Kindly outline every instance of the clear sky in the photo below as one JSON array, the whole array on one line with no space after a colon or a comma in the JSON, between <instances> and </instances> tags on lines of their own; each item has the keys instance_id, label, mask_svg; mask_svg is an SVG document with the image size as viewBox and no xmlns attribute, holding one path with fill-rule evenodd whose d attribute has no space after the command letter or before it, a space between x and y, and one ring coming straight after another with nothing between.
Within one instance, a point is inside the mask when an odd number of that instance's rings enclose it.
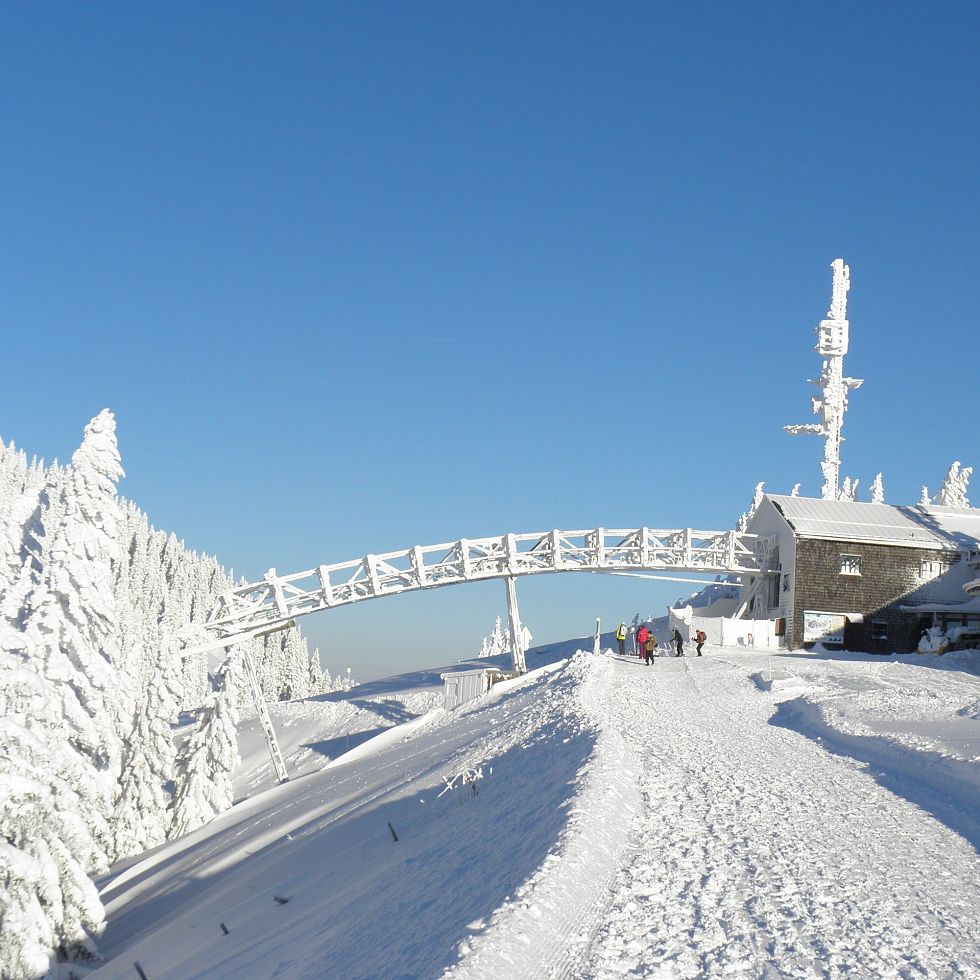
<instances>
[{"instance_id":1,"label":"clear sky","mask_svg":"<svg viewBox=\"0 0 980 980\"><path fill-rule=\"evenodd\" d=\"M820 374L812 329L830 305L831 261L841 255L851 265L849 372L867 381L851 398L842 468L866 487L881 469L889 502L915 503L924 482L935 490L953 458L980 468L977 410L978 210L979 5L963 3L399 3L3 4L0 8L0 437L48 459L69 457L90 417L106 406L115 411L126 478L120 489L162 527L250 578L465 536L589 526L731 527L761 479L770 491L819 495L821 441L784 435L782 424L813 421L806 378ZM306 619L303 626L331 669L351 665L360 678L471 656L505 604L497 581L371 602ZM589 633L598 614L607 622L655 611L695 587L569 574L518 583L524 617L539 643Z\"/></svg>"}]
</instances>

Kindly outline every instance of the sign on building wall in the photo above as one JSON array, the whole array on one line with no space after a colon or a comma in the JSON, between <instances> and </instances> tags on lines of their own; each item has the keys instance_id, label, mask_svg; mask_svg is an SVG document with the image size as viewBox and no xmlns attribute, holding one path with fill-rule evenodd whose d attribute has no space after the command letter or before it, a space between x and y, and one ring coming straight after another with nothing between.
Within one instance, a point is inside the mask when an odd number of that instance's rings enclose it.
<instances>
[{"instance_id":1,"label":"sign on building wall","mask_svg":"<svg viewBox=\"0 0 980 980\"><path fill-rule=\"evenodd\" d=\"M845 619L845 615L804 610L803 643L820 642L828 645L836 645L843 646Z\"/></svg>"}]
</instances>

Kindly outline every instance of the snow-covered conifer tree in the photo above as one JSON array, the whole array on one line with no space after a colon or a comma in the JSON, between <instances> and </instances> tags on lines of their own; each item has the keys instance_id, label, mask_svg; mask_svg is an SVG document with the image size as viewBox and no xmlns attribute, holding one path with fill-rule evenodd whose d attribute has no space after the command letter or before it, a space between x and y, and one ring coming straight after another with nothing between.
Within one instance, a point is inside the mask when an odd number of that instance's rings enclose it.
<instances>
[{"instance_id":1,"label":"snow-covered conifer tree","mask_svg":"<svg viewBox=\"0 0 980 980\"><path fill-rule=\"evenodd\" d=\"M843 482L838 494L838 499L844 501L856 501L858 488L859 484L859 480L853 480L849 477L846 477Z\"/></svg>"},{"instance_id":2,"label":"snow-covered conifer tree","mask_svg":"<svg viewBox=\"0 0 980 980\"><path fill-rule=\"evenodd\" d=\"M47 973L56 953L65 959L92 958L95 952L91 937L101 926L104 915L99 895L87 872L105 869L105 860L81 814L82 802L72 786L71 761L50 747L56 715L48 704L45 679L27 666L21 650L22 636L3 626L0 641L0 878L0 977L38 977Z\"/></svg>"},{"instance_id":3,"label":"snow-covered conifer tree","mask_svg":"<svg viewBox=\"0 0 980 980\"><path fill-rule=\"evenodd\" d=\"M312 696L322 693L324 686L324 677L320 659L319 649L315 648L309 660L308 673L308 681L309 695Z\"/></svg>"},{"instance_id":4,"label":"snow-covered conifer tree","mask_svg":"<svg viewBox=\"0 0 980 980\"><path fill-rule=\"evenodd\" d=\"M171 839L196 829L233 804L231 774L239 762L236 728L238 717L236 705L235 660L238 654L233 654L219 673L219 690L212 694L199 714L196 727L178 756L176 789L172 804L172 819L169 831Z\"/></svg>"},{"instance_id":5,"label":"snow-covered conifer tree","mask_svg":"<svg viewBox=\"0 0 980 980\"><path fill-rule=\"evenodd\" d=\"M324 692L345 692L350 690L359 683L352 677L352 670L349 666L344 673L339 673L331 679L330 675L328 670L324 669Z\"/></svg>"},{"instance_id":6,"label":"snow-covered conifer tree","mask_svg":"<svg viewBox=\"0 0 980 980\"><path fill-rule=\"evenodd\" d=\"M938 505L959 508L969 508L968 489L969 480L973 471L972 467L961 467L960 461L954 461L951 465L940 489L933 502Z\"/></svg>"},{"instance_id":7,"label":"snow-covered conifer tree","mask_svg":"<svg viewBox=\"0 0 980 980\"><path fill-rule=\"evenodd\" d=\"M309 676L307 644L297 629L293 628L282 632L282 676L280 681L279 700L290 700L305 697L309 694L308 674Z\"/></svg>"},{"instance_id":8,"label":"snow-covered conifer tree","mask_svg":"<svg viewBox=\"0 0 980 980\"><path fill-rule=\"evenodd\" d=\"M22 630L26 598L39 579L41 567L39 556L43 546L45 531L40 518L42 512L49 502L46 493L48 487L58 486L64 476L64 469L55 463L47 471L41 464L35 465L25 479L24 489L11 504L3 526L0 530L3 536L0 545L3 567L0 571L0 618L18 630Z\"/></svg>"},{"instance_id":9,"label":"snow-covered conifer tree","mask_svg":"<svg viewBox=\"0 0 980 980\"><path fill-rule=\"evenodd\" d=\"M21 615L29 665L46 679L49 703L60 723L61 751L76 753L84 762L98 813L85 813L90 828L97 834L111 814L112 799L120 768L120 736L126 704L115 668L115 605L112 584L112 564L118 553L118 509L115 483L122 475L112 414L105 410L88 423L82 443L59 478L44 491L38 517L44 535L37 542L35 583L26 597ZM100 845L109 846L109 840L99 838Z\"/></svg>"},{"instance_id":10,"label":"snow-covered conifer tree","mask_svg":"<svg viewBox=\"0 0 980 980\"><path fill-rule=\"evenodd\" d=\"M6 607L9 602L9 591L18 580L26 557L25 540L26 525L37 508L39 496L45 480L44 466L35 461L29 466L24 453L16 450L14 446L6 447L0 441L0 595L7 594L8 599L1 604ZM8 620L14 619L19 608L16 602L8 612Z\"/></svg>"},{"instance_id":11,"label":"snow-covered conifer tree","mask_svg":"<svg viewBox=\"0 0 980 980\"><path fill-rule=\"evenodd\" d=\"M266 701L274 701L279 699L279 689L280 680L284 672L281 638L277 632L261 638L260 654L253 659L256 676Z\"/></svg>"},{"instance_id":12,"label":"snow-covered conifer tree","mask_svg":"<svg viewBox=\"0 0 980 980\"><path fill-rule=\"evenodd\" d=\"M113 837L113 853L119 857L141 852L164 841L169 821L166 800L160 775L150 761L150 753L155 747L148 698L144 698L138 705L134 713L133 728L124 746L122 774L116 799L115 817L111 825Z\"/></svg>"},{"instance_id":13,"label":"snow-covered conifer tree","mask_svg":"<svg viewBox=\"0 0 980 980\"><path fill-rule=\"evenodd\" d=\"M870 489L870 502L878 504L885 504L885 495L883 481L883 475L880 471L875 478Z\"/></svg>"},{"instance_id":14,"label":"snow-covered conifer tree","mask_svg":"<svg viewBox=\"0 0 980 980\"><path fill-rule=\"evenodd\" d=\"M495 656L507 652L508 648L508 641L503 629L502 624L501 617L497 616L491 635L484 637L481 646L481 650L478 656L482 658Z\"/></svg>"}]
</instances>

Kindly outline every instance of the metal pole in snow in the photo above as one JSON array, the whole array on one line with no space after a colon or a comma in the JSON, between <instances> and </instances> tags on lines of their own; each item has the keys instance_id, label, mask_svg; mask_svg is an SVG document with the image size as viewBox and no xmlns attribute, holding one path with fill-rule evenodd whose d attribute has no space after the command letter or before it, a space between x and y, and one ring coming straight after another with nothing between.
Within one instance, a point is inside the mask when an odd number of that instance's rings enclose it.
<instances>
[{"instance_id":1,"label":"metal pole in snow","mask_svg":"<svg viewBox=\"0 0 980 980\"><path fill-rule=\"evenodd\" d=\"M253 660L244 645L241 652L244 671L252 693L255 707L268 744L269 750L279 783L288 781L288 775L280 748L254 668ZM229 648L225 647L226 653L229 653Z\"/></svg>"},{"instance_id":2,"label":"metal pole in snow","mask_svg":"<svg viewBox=\"0 0 980 980\"><path fill-rule=\"evenodd\" d=\"M593 651L595 655L600 655L600 617L596 617L596 629L594 639L594 644Z\"/></svg>"},{"instance_id":3,"label":"metal pole in snow","mask_svg":"<svg viewBox=\"0 0 980 980\"><path fill-rule=\"evenodd\" d=\"M509 576L505 578L511 647L514 669L517 673L522 674L527 672L524 644L523 628L521 623L517 599L515 576Z\"/></svg>"}]
</instances>

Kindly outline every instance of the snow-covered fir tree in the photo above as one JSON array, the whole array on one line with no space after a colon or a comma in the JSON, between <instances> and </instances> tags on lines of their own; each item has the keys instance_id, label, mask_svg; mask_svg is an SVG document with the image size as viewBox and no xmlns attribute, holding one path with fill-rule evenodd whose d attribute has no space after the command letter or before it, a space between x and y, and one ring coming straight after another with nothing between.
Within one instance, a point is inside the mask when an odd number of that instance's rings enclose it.
<instances>
[{"instance_id":1,"label":"snow-covered fir tree","mask_svg":"<svg viewBox=\"0 0 980 980\"><path fill-rule=\"evenodd\" d=\"M856 501L859 484L859 480L853 480L847 476L838 492L838 499L844 501Z\"/></svg>"},{"instance_id":2,"label":"snow-covered fir tree","mask_svg":"<svg viewBox=\"0 0 980 980\"><path fill-rule=\"evenodd\" d=\"M294 627L280 634L282 647L281 674L278 685L278 700L292 700L308 696L310 692L309 683L309 658L306 641Z\"/></svg>"},{"instance_id":3,"label":"snow-covered fir tree","mask_svg":"<svg viewBox=\"0 0 980 980\"><path fill-rule=\"evenodd\" d=\"M174 535L155 530L139 507L116 497L116 483L122 473L111 412L93 418L68 468L28 461L23 451L0 442L0 653L38 693L34 704L43 706L45 721L6 732L2 753L0 807L16 807L0 817L20 820L0 859L0 908L4 937L20 910L41 901L34 938L24 940L25 962L40 963L56 946L68 951L102 920L85 875L106 871L108 861L154 845L167 833L170 818L179 809L185 821L195 795L177 775L173 733L180 711L201 709L211 720L198 735L198 751L228 760L234 756L234 684L211 696L205 654L181 660L179 635L204 622L220 594L235 588L234 578L213 557L194 554ZM303 636L294 628L288 636L275 635L246 643L270 697L300 697L319 690ZM30 879L34 851L15 848L13 839L28 841L35 834L37 854L73 855L75 863ZM219 789L197 787L212 813L230 803L230 784L219 779ZM321 675L320 685L344 691L354 683L349 671L334 681ZM182 781L186 799L171 800L171 787ZM28 749L51 764L23 762ZM13 777L31 773L29 781L14 785ZM40 890L29 900L31 879ZM54 805L59 818L45 816ZM251 702L244 684L241 697Z\"/></svg>"},{"instance_id":4,"label":"snow-covered fir tree","mask_svg":"<svg viewBox=\"0 0 980 980\"><path fill-rule=\"evenodd\" d=\"M236 687L237 653L226 661L218 676L218 690L212 694L199 713L195 729L180 752L177 763L177 783L172 804L172 819L169 832L171 838L189 833L232 805L233 801L231 774L239 763L236 727L238 720Z\"/></svg>"},{"instance_id":5,"label":"snow-covered fir tree","mask_svg":"<svg viewBox=\"0 0 980 980\"><path fill-rule=\"evenodd\" d=\"M43 465L35 460L29 465L23 452L17 450L13 445L6 447L0 440L0 598L0 616L10 600L10 590L17 582L26 559L25 540L25 529L37 506L46 475ZM19 607L16 602L6 612L10 620L15 620Z\"/></svg>"},{"instance_id":6,"label":"snow-covered fir tree","mask_svg":"<svg viewBox=\"0 0 980 980\"><path fill-rule=\"evenodd\" d=\"M324 688L324 673L321 665L319 649L315 648L313 653L310 658L308 666L308 687L310 696L322 693Z\"/></svg>"},{"instance_id":7,"label":"snow-covered fir tree","mask_svg":"<svg viewBox=\"0 0 980 980\"><path fill-rule=\"evenodd\" d=\"M507 652L509 645L503 630L501 617L498 615L491 633L483 638L479 655L480 658L492 657Z\"/></svg>"},{"instance_id":8,"label":"snow-covered fir tree","mask_svg":"<svg viewBox=\"0 0 980 980\"><path fill-rule=\"evenodd\" d=\"M941 487L933 502L938 505L957 508L969 508L968 489L969 481L973 471L973 467L962 467L960 461L954 461L947 472Z\"/></svg>"},{"instance_id":9,"label":"snow-covered fir tree","mask_svg":"<svg viewBox=\"0 0 980 980\"><path fill-rule=\"evenodd\" d=\"M347 667L345 673L338 673L334 678L331 685L331 690L335 692L344 692L349 691L356 686L358 683L352 674L352 668Z\"/></svg>"},{"instance_id":10,"label":"snow-covered fir tree","mask_svg":"<svg viewBox=\"0 0 980 980\"><path fill-rule=\"evenodd\" d=\"M123 769L116 799L116 814L111 826L114 854L121 857L141 852L164 841L169 823L166 798L159 774L150 763L149 752L153 743L150 730L151 720L147 697L135 707L132 731L124 744Z\"/></svg>"},{"instance_id":11,"label":"snow-covered fir tree","mask_svg":"<svg viewBox=\"0 0 980 980\"><path fill-rule=\"evenodd\" d=\"M101 835L112 812L112 802L121 764L120 732L128 718L126 691L115 669L115 604L112 583L112 563L118 555L118 513L115 484L122 474L112 413L104 410L86 426L84 437L69 466L43 492L37 520L42 534L33 536L32 584L19 615L25 640L28 664L45 679L50 707L59 721L60 751L75 753L86 765L86 779L92 782L97 813L82 813L103 847L111 850L111 840Z\"/></svg>"},{"instance_id":12,"label":"snow-covered fir tree","mask_svg":"<svg viewBox=\"0 0 980 980\"><path fill-rule=\"evenodd\" d=\"M84 804L74 786L77 781L77 764L54 747L59 721L47 698L48 685L40 675L28 667L19 646L22 638L5 627L0 638L0 976L7 978L38 977L47 974L56 955L64 959L91 959L95 950L92 938L104 921L103 907L89 873L106 868L105 858L82 815Z\"/></svg>"},{"instance_id":13,"label":"snow-covered fir tree","mask_svg":"<svg viewBox=\"0 0 980 980\"><path fill-rule=\"evenodd\" d=\"M117 856L126 856L152 847L166 839L171 817L165 786L174 782L176 767L176 754L173 739L173 728L177 721L180 691L179 672L180 660L176 650L176 639L171 637L165 640L160 655L145 687L145 693L134 714L133 727L125 744L123 773L116 795L116 818L112 825L114 851Z\"/></svg>"},{"instance_id":14,"label":"snow-covered fir tree","mask_svg":"<svg viewBox=\"0 0 980 980\"><path fill-rule=\"evenodd\" d=\"M885 504L885 494L883 480L883 475L880 471L876 476L870 488L870 502L877 504Z\"/></svg>"}]
</instances>

